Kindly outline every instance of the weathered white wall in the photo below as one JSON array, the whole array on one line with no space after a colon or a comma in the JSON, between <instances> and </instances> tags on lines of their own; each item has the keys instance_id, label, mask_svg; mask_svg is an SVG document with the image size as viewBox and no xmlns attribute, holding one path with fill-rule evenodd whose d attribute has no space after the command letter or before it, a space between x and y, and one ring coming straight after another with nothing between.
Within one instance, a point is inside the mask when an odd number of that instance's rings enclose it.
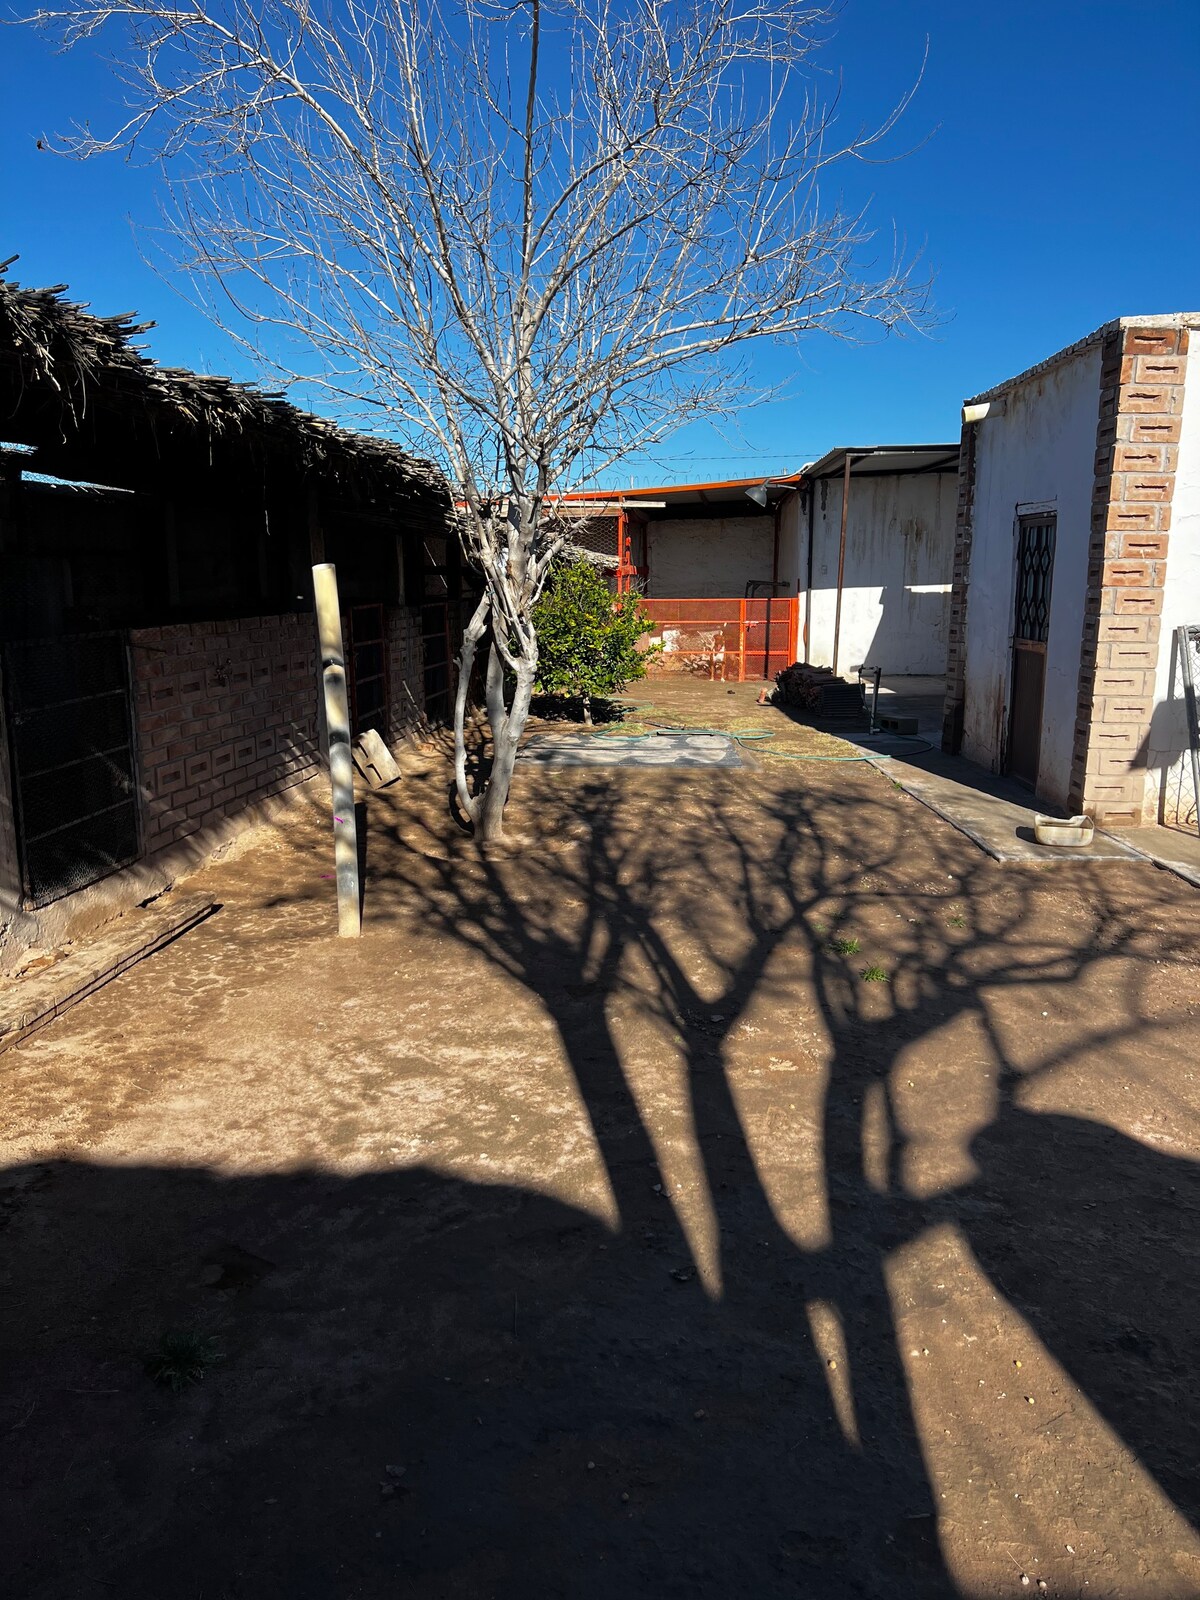
<instances>
[{"instance_id":1,"label":"weathered white wall","mask_svg":"<svg viewBox=\"0 0 1200 1600\"><path fill-rule=\"evenodd\" d=\"M786 494L780 503L779 526L778 581L786 586L786 594L803 596L806 578L804 565L807 535L807 517L805 497L799 492L794 491Z\"/></svg>"},{"instance_id":2,"label":"weathered white wall","mask_svg":"<svg viewBox=\"0 0 1200 1600\"><path fill-rule=\"evenodd\" d=\"M945 672L957 488L955 473L933 473L926 475L851 476L838 662L840 673L861 663L894 675L940 675ZM843 481L825 478L815 486L813 522L813 581L808 659L815 665L832 665ZM801 569L796 573L802 593L807 574Z\"/></svg>"},{"instance_id":3,"label":"weathered white wall","mask_svg":"<svg viewBox=\"0 0 1200 1600\"><path fill-rule=\"evenodd\" d=\"M1003 414L990 414L978 425L972 547L967 600L963 755L993 770L999 769L1009 714L1015 575L1016 519L1022 508L1046 505L1058 514L1037 794L1050 802L1067 803L1076 715L1098 415L1101 350L1098 343L1006 393Z\"/></svg>"},{"instance_id":4,"label":"weathered white wall","mask_svg":"<svg viewBox=\"0 0 1200 1600\"><path fill-rule=\"evenodd\" d=\"M775 522L770 515L652 521L648 527L648 595L653 598L689 597L743 597L749 580L771 580ZM781 569L780 578L792 576Z\"/></svg>"},{"instance_id":5,"label":"weathered white wall","mask_svg":"<svg viewBox=\"0 0 1200 1600\"><path fill-rule=\"evenodd\" d=\"M1149 817L1175 825L1195 825L1195 795L1188 746L1188 734L1180 666L1174 647L1174 630L1183 623L1200 624L1200 349L1194 345L1188 361L1177 470L1174 486L1153 711L1146 755L1148 775L1144 810Z\"/></svg>"}]
</instances>

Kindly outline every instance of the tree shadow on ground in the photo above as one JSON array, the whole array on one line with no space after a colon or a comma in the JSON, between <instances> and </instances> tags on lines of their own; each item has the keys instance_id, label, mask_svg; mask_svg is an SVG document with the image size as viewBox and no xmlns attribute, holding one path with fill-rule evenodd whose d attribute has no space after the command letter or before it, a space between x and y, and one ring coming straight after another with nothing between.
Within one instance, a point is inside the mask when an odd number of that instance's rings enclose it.
<instances>
[{"instance_id":1,"label":"tree shadow on ground","mask_svg":"<svg viewBox=\"0 0 1200 1600\"><path fill-rule=\"evenodd\" d=\"M873 775L845 774L843 792L657 772L627 780L584 778L546 782L539 836L519 854L481 853L403 785L373 797L368 938L431 937L474 953L539 1000L562 1041L611 1190L614 1227L582 1208L511 1186L468 1184L422 1170L223 1178L213 1172L46 1163L6 1173L6 1412L19 1502L3 1546L13 1592L28 1595L363 1596L929 1596L992 1592L951 1580L899 1337L890 1269L897 1251L948 1224L1184 1512L1196 1521L1193 1290L1200 1169L1096 1123L1023 1110L1023 1087L1066 1061L1156 1036L1140 980L1157 961L1187 962L1195 926L1155 931L1096 875L1087 927L1049 928L1032 877L996 895L994 867L955 843L953 882L907 863L889 794ZM988 1036L992 1076L986 1105L915 1123L899 1087L905 1053L968 1019ZM1118 1017L1059 1051L1015 1050L1003 999L1080 983L1099 960L1120 960L1129 974ZM732 1071L741 1026L756 1007L795 1008L802 996L822 1041L808 1097L761 1099ZM152 1388L135 1360L164 1326L214 1331L226 1357L204 1385L177 1398ZM887 950L889 982L868 985L831 940L842 933ZM771 1133L807 1119L794 1173L771 1171ZM662 795L660 823L647 825L646 793Z\"/></svg>"}]
</instances>

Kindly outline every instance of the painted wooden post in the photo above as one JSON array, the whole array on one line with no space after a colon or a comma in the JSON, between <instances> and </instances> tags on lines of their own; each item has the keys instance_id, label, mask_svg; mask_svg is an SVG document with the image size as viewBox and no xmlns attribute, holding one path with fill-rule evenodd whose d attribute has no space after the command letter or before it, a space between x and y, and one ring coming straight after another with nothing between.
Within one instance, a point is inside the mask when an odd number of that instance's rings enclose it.
<instances>
[{"instance_id":1,"label":"painted wooden post","mask_svg":"<svg viewBox=\"0 0 1200 1600\"><path fill-rule=\"evenodd\" d=\"M351 736L347 692L346 668L335 565L323 562L312 567L321 661L333 808L334 852L338 907L338 932L340 937L358 937L361 932L361 909Z\"/></svg>"}]
</instances>

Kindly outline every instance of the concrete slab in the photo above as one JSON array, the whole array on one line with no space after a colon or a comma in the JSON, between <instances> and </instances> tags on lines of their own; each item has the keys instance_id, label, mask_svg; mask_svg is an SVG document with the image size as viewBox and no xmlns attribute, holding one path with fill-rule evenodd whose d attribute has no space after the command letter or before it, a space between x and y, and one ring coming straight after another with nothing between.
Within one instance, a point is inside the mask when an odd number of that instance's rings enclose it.
<instances>
[{"instance_id":1,"label":"concrete slab","mask_svg":"<svg viewBox=\"0 0 1200 1600\"><path fill-rule=\"evenodd\" d=\"M878 707L879 716L916 718L917 736L896 738L884 734L870 735L865 728L830 730L873 755L874 762L889 778L998 861L1032 863L1134 858L1139 851L1115 836L1097 831L1092 844L1082 849L1041 846L1035 839L1034 818L1045 810L1022 784L990 773L963 758L946 755L940 749L943 707L942 686L935 680L893 678L882 683Z\"/></svg>"},{"instance_id":2,"label":"concrete slab","mask_svg":"<svg viewBox=\"0 0 1200 1600\"><path fill-rule=\"evenodd\" d=\"M531 737L521 749L519 759L522 763L551 767L742 767L744 763L739 747L731 738L723 735L666 731L650 735L625 735L601 733L538 734Z\"/></svg>"},{"instance_id":3,"label":"concrete slab","mask_svg":"<svg viewBox=\"0 0 1200 1600\"><path fill-rule=\"evenodd\" d=\"M989 773L962 758L949 756L927 747L926 742L855 734L849 740L872 755L873 763L904 790L957 829L997 861L1044 864L1083 860L1136 858L1138 852L1120 839L1098 831L1089 847L1064 849L1040 845L1034 835L1034 818L1042 809L1023 786Z\"/></svg>"},{"instance_id":4,"label":"concrete slab","mask_svg":"<svg viewBox=\"0 0 1200 1600\"><path fill-rule=\"evenodd\" d=\"M1124 829L1110 834L1156 865L1173 872L1196 887L1200 887L1200 835L1188 834L1176 829L1153 824L1133 829Z\"/></svg>"}]
</instances>

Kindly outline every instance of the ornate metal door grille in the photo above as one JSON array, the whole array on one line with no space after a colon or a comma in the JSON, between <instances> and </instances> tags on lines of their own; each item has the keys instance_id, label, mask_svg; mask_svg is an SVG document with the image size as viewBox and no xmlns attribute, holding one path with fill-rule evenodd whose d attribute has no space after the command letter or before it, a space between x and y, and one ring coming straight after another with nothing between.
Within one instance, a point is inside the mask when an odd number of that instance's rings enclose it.
<instances>
[{"instance_id":1,"label":"ornate metal door grille","mask_svg":"<svg viewBox=\"0 0 1200 1600\"><path fill-rule=\"evenodd\" d=\"M1010 713L1004 763L1006 772L1036 788L1039 771L1042 718L1056 531L1054 516L1023 517L1018 525L1016 587Z\"/></svg>"},{"instance_id":2,"label":"ornate metal door grille","mask_svg":"<svg viewBox=\"0 0 1200 1600\"><path fill-rule=\"evenodd\" d=\"M1046 642L1048 635L1051 588L1056 536L1055 519L1023 519L1020 524L1018 546L1016 612L1014 633L1016 638L1033 642Z\"/></svg>"}]
</instances>

